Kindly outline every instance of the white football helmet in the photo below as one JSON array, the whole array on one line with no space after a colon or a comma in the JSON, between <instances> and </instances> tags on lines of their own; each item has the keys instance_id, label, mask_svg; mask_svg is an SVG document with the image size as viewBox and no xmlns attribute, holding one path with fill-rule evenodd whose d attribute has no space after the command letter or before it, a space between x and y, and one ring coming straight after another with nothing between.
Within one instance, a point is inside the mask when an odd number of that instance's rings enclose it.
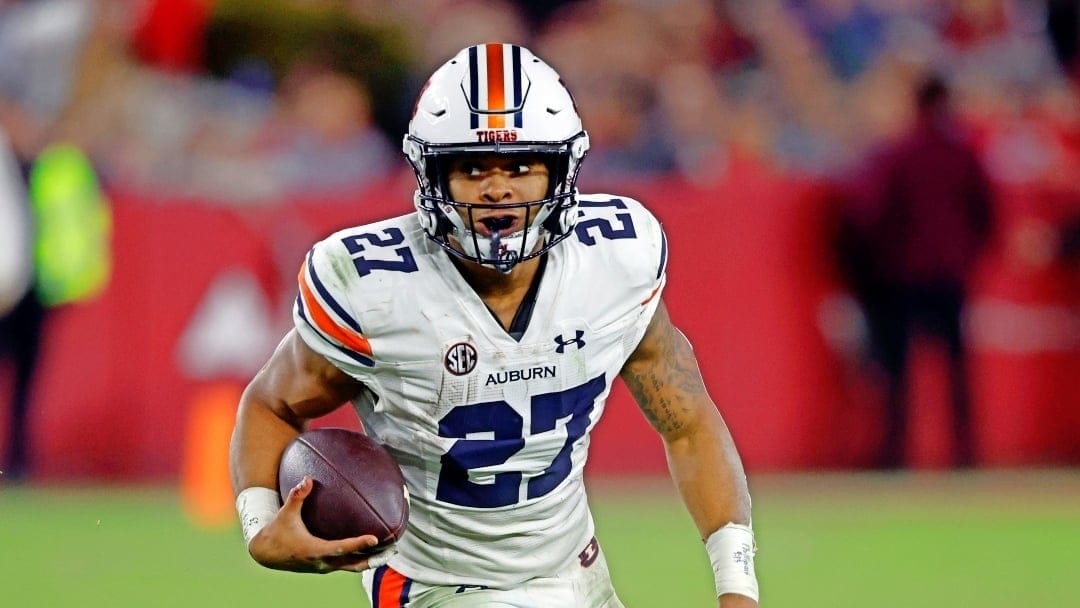
<instances>
[{"instance_id":1,"label":"white football helmet","mask_svg":"<svg viewBox=\"0 0 1080 608\"><path fill-rule=\"evenodd\" d=\"M433 241L460 258L509 272L516 263L541 255L572 232L578 216L576 183L579 167L590 146L572 98L555 71L527 49L513 44L484 44L466 48L435 71L419 95L407 133L403 140L403 150L414 170L419 186L413 199L424 230ZM542 156L549 168L550 182L546 198L518 204L483 204L452 201L447 187L447 159L472 154L526 154ZM474 210L524 208L531 223L523 229L506 235L494 228L488 237L474 229Z\"/></svg>"}]
</instances>

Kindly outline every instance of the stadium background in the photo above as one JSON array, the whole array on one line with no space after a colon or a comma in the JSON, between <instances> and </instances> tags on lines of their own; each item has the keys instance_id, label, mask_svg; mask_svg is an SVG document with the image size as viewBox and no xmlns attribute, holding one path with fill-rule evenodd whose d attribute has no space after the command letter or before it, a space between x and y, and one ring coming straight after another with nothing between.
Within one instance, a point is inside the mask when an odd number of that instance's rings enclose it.
<instances>
[{"instance_id":1,"label":"stadium background","mask_svg":"<svg viewBox=\"0 0 1080 608\"><path fill-rule=\"evenodd\" d=\"M524 43L560 70L576 98L595 150L585 164L582 189L636 195L662 218L672 246L668 306L695 345L709 386L734 433L751 478L771 479L764 492L781 500L813 503L814 489L862 479L883 432L882 386L867 363L859 312L839 277L833 246L837 189L858 179L861 162L908 123L908 90L923 67L939 68L954 82L960 111L994 180L999 221L992 248L981 262L968 317L978 473L1006 475L974 493L996 505L1002 496L1041 495L1075 540L1080 513L1061 502L1078 495L1074 468L1080 461L1080 329L1074 235L1080 212L1080 99L1077 94L1075 3L995 0L584 1L551 3L435 0L378 1L43 0L4 3L0 17L3 123L17 156L28 162L47 142L72 142L93 161L112 211L112 274L100 295L50 310L32 408L33 484L0 487L0 510L50 503L49 492L75 487L175 487L188 522L218 530L232 514L222 500L222 446L236 394L287 329L298 261L313 241L336 228L409 210L413 179L395 149L423 75L463 45L496 39ZM661 448L620 386L594 437L589 473L598 484L637 483L665 472ZM950 452L943 357L933 342L916 348L910 471L945 473ZM48 7L35 28L13 26L19 5ZM799 473L810 498L774 476ZM900 494L922 496L919 484L900 477ZM319 424L354 425L345 412ZM780 529L784 511L761 506ZM894 496L871 480L867 495ZM0 419L0 445L12 440ZM838 503L820 512L847 513Z\"/></svg>"}]
</instances>

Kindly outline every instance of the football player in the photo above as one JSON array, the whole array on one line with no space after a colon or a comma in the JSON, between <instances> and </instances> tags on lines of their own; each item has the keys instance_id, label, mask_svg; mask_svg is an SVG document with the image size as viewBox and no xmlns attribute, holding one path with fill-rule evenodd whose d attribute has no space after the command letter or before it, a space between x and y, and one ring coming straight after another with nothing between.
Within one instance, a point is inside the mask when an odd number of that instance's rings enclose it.
<instances>
[{"instance_id":1,"label":"football player","mask_svg":"<svg viewBox=\"0 0 1080 608\"><path fill-rule=\"evenodd\" d=\"M659 223L639 202L623 196L578 194L574 183L590 145L571 97L555 71L525 48L508 43L467 47L434 73L419 96L402 148L417 177L416 213L341 231L316 244L301 265L293 329L243 393L231 448L231 469L244 534L251 557L267 567L299 571L361 570L373 606L619 607L587 503L583 475L589 441L616 376L621 376L664 445L672 474L713 565L720 607L758 605L748 488L741 462L728 430L704 386L691 345L670 320L660 296L666 282L667 242ZM392 549L368 558L357 553L376 544L374 535L330 542L311 536L302 523L299 510L313 483L307 478L281 503L274 487L282 448L311 420L351 401L367 433L388 448L402 468L412 503L408 530Z\"/></svg>"}]
</instances>

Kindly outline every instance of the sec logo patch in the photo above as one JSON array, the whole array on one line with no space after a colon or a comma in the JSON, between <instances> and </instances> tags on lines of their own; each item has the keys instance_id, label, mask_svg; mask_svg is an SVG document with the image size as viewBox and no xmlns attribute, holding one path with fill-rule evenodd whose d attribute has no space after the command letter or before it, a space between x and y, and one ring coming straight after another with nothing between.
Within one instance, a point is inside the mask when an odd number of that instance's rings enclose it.
<instances>
[{"instance_id":1,"label":"sec logo patch","mask_svg":"<svg viewBox=\"0 0 1080 608\"><path fill-rule=\"evenodd\" d=\"M444 364L446 369L452 374L459 376L466 375L475 369L478 357L476 349L470 344L466 342L461 342L453 345L449 348L444 358Z\"/></svg>"}]
</instances>

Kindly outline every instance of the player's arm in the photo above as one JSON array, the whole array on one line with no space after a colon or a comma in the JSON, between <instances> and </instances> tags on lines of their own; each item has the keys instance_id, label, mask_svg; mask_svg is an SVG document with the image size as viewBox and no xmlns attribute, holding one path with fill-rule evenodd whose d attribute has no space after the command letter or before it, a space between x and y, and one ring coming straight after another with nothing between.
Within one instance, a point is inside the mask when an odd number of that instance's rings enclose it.
<instances>
[{"instance_id":1,"label":"player's arm","mask_svg":"<svg viewBox=\"0 0 1080 608\"><path fill-rule=\"evenodd\" d=\"M742 464L727 427L705 388L695 356L687 339L671 322L665 307L661 302L642 340L621 371L621 376L651 425L662 436L670 470L682 499L707 546L717 579L720 607L727 608L757 606L757 586L752 566L753 541L750 529L750 498ZM734 556L748 540L751 547Z\"/></svg>"},{"instance_id":2,"label":"player's arm","mask_svg":"<svg viewBox=\"0 0 1080 608\"><path fill-rule=\"evenodd\" d=\"M230 470L250 554L262 565L276 569L313 572L326 572L338 569L360 570L368 566L367 561L354 554L377 544L378 539L371 535L336 541L316 538L308 532L300 517L300 507L313 487L309 477L291 491L283 506L277 511L277 472L281 455L288 443L298 435L308 421L331 412L357 395L362 385L336 368L326 359L309 348L293 329L279 345L270 359L247 386L241 398L230 448Z\"/></svg>"}]
</instances>

